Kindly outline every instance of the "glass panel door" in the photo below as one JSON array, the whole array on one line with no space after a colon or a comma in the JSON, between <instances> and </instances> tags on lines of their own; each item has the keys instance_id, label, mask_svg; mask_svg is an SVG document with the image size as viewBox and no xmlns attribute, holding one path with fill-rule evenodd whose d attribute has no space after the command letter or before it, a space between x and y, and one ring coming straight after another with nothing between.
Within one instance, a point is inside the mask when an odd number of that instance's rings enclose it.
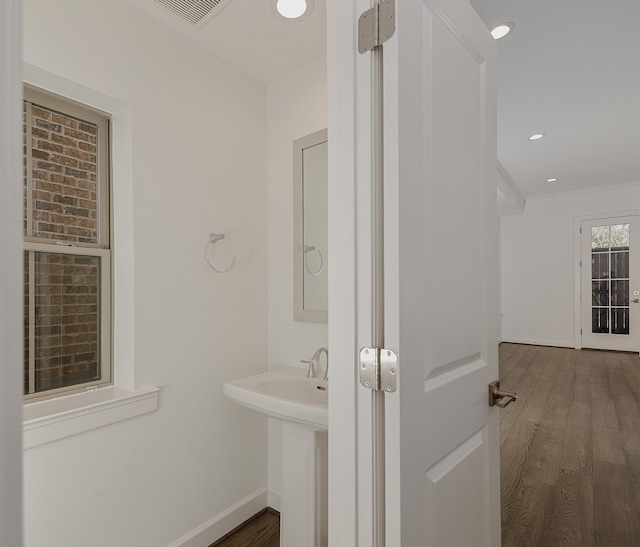
<instances>
[{"instance_id":1,"label":"glass panel door","mask_svg":"<svg viewBox=\"0 0 640 547\"><path fill-rule=\"evenodd\" d=\"M637 246L638 246L639 216L623 217L582 222L583 254L582 260L583 278L582 305L583 309L582 332L583 346L603 349L626 350L635 350L640 349L638 322L640 307L637 302L640 287Z\"/></svg>"}]
</instances>

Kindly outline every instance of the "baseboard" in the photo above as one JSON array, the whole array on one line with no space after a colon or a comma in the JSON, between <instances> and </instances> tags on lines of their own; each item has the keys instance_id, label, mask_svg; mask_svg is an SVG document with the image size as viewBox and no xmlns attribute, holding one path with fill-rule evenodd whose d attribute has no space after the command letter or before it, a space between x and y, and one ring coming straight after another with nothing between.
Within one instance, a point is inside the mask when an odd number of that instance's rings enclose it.
<instances>
[{"instance_id":1,"label":"baseboard","mask_svg":"<svg viewBox=\"0 0 640 547\"><path fill-rule=\"evenodd\" d=\"M267 489L263 488L254 492L226 510L210 519L195 529L171 544L167 547L207 547L230 531L267 506L268 502Z\"/></svg>"},{"instance_id":2,"label":"baseboard","mask_svg":"<svg viewBox=\"0 0 640 547\"><path fill-rule=\"evenodd\" d=\"M281 510L281 496L280 492L277 492L271 489L268 492L268 505L274 509L280 512Z\"/></svg>"},{"instance_id":3,"label":"baseboard","mask_svg":"<svg viewBox=\"0 0 640 547\"><path fill-rule=\"evenodd\" d=\"M544 346L574 348L576 347L574 341L550 340L533 339L514 337L502 337L500 342Z\"/></svg>"}]
</instances>

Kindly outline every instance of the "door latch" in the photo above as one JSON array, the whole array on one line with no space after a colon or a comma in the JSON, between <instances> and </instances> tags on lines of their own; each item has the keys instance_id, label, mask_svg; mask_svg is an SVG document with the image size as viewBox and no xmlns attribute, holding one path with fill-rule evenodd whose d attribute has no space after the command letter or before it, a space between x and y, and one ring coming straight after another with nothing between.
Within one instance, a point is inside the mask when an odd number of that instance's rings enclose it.
<instances>
[{"instance_id":1,"label":"door latch","mask_svg":"<svg viewBox=\"0 0 640 547\"><path fill-rule=\"evenodd\" d=\"M518 397L516 393L500 389L500 384L499 380L495 380L488 385L488 391L489 407L496 406L503 408L512 402L516 401Z\"/></svg>"},{"instance_id":2,"label":"door latch","mask_svg":"<svg viewBox=\"0 0 640 547\"><path fill-rule=\"evenodd\" d=\"M389 393L395 392L397 388L397 380L398 358L392 350L368 347L360 349L360 382L365 387L377 391L383 391Z\"/></svg>"}]
</instances>

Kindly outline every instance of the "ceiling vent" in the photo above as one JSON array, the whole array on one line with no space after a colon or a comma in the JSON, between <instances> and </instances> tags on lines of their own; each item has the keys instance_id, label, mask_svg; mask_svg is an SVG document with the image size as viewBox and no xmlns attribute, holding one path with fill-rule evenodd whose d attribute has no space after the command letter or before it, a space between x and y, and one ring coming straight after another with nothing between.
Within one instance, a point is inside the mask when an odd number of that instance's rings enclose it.
<instances>
[{"instance_id":1,"label":"ceiling vent","mask_svg":"<svg viewBox=\"0 0 640 547\"><path fill-rule=\"evenodd\" d=\"M202 26L221 10L231 0L153 0L158 4L162 6L183 21L193 27L198 28Z\"/></svg>"}]
</instances>

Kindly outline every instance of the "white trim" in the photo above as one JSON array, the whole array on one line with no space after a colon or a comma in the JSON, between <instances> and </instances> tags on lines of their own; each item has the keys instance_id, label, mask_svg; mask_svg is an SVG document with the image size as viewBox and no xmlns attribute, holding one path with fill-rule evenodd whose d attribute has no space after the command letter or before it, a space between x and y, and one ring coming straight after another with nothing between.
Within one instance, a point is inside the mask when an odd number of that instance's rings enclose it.
<instances>
[{"instance_id":1,"label":"white trim","mask_svg":"<svg viewBox=\"0 0 640 547\"><path fill-rule=\"evenodd\" d=\"M354 219L356 207L354 178L357 174L355 160L357 146L355 86L355 73L356 15L370 8L361 0L348 0L340 2L327 2L327 35L332 37L327 42L328 134L328 169L329 245L333 267L328 270L329 302L328 341L332 354L332 362L340 365L331 370L329 382L329 478L328 482L329 502L329 535L332 545L354 546L366 545L366 540L358 536L358 508L357 450L359 435L356 410L356 389L355 360L358 342L356 332L357 321L355 292L356 286L356 248Z\"/></svg>"},{"instance_id":2,"label":"white trim","mask_svg":"<svg viewBox=\"0 0 640 547\"><path fill-rule=\"evenodd\" d=\"M524 197L522 192L499 161L497 163L497 189L510 203L514 208L514 213L519 214L523 214L526 206L526 198Z\"/></svg>"},{"instance_id":3,"label":"white trim","mask_svg":"<svg viewBox=\"0 0 640 547\"><path fill-rule=\"evenodd\" d=\"M20 546L23 542L23 523L22 464L20 416L22 401L23 374L22 347L22 317L23 311L22 292L22 185L17 183L22 177L22 120L21 109L22 85L20 78L22 50L22 2L18 0L0 0L0 257L0 369L2 373L0 377L0 545Z\"/></svg>"},{"instance_id":4,"label":"white trim","mask_svg":"<svg viewBox=\"0 0 640 547\"><path fill-rule=\"evenodd\" d=\"M201 547L205 545L209 545L254 515L267 506L267 488L261 488L244 498L221 513L215 516L169 545L168 547Z\"/></svg>"},{"instance_id":5,"label":"white trim","mask_svg":"<svg viewBox=\"0 0 640 547\"><path fill-rule=\"evenodd\" d=\"M282 498L280 492L270 488L268 491L268 506L278 511L281 511L282 503Z\"/></svg>"},{"instance_id":6,"label":"white trim","mask_svg":"<svg viewBox=\"0 0 640 547\"><path fill-rule=\"evenodd\" d=\"M27 404L23 408L23 449L27 450L93 430L158 410L159 388L152 388L134 393L113 387L107 387L86 392Z\"/></svg>"},{"instance_id":7,"label":"white trim","mask_svg":"<svg viewBox=\"0 0 640 547\"><path fill-rule=\"evenodd\" d=\"M610 192L615 190L627 188L636 186L640 186L640 181L630 181L627 182L609 185L587 188L577 190L532 196L527 197L527 201L541 200L562 197L567 197L598 192Z\"/></svg>"},{"instance_id":8,"label":"white trim","mask_svg":"<svg viewBox=\"0 0 640 547\"><path fill-rule=\"evenodd\" d=\"M573 341L563 340L555 340L533 339L517 337L502 337L500 342L542 346L559 347L565 347L569 348L580 349L579 347L576 347Z\"/></svg>"}]
</instances>

